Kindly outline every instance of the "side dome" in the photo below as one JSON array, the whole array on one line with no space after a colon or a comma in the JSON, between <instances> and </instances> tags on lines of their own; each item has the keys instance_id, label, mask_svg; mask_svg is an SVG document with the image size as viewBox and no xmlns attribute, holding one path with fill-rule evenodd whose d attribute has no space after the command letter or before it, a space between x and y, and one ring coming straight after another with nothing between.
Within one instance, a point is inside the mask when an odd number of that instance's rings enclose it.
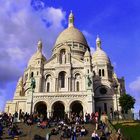
<instances>
[{"instance_id":1,"label":"side dome","mask_svg":"<svg viewBox=\"0 0 140 140\"><path fill-rule=\"evenodd\" d=\"M83 34L79 30L72 26L73 27L70 27L61 32L56 41L55 46L59 45L59 44L71 41L76 42L78 42L86 46L88 46L87 42Z\"/></svg>"},{"instance_id":2,"label":"side dome","mask_svg":"<svg viewBox=\"0 0 140 140\"><path fill-rule=\"evenodd\" d=\"M100 49L101 50L96 50L93 54L92 56L93 62L97 62L95 63L101 62L110 63L110 60L106 53L102 50Z\"/></svg>"},{"instance_id":3,"label":"side dome","mask_svg":"<svg viewBox=\"0 0 140 140\"><path fill-rule=\"evenodd\" d=\"M33 54L28 63L28 68L29 66L33 66L37 65L38 61L38 60L42 60L44 63L46 60L46 59L44 55L42 53L42 43L40 40L38 43L38 48L36 52L36 53Z\"/></svg>"},{"instance_id":4,"label":"side dome","mask_svg":"<svg viewBox=\"0 0 140 140\"><path fill-rule=\"evenodd\" d=\"M28 66L35 66L36 65L38 60L40 59L44 61L46 61L46 60L45 56L41 53L39 52L35 52L37 53L33 54L28 63Z\"/></svg>"},{"instance_id":5,"label":"side dome","mask_svg":"<svg viewBox=\"0 0 140 140\"><path fill-rule=\"evenodd\" d=\"M106 53L102 50L101 45L101 41L99 37L97 37L96 42L96 50L93 54L92 57L93 63L111 63L110 59L109 58Z\"/></svg>"}]
</instances>

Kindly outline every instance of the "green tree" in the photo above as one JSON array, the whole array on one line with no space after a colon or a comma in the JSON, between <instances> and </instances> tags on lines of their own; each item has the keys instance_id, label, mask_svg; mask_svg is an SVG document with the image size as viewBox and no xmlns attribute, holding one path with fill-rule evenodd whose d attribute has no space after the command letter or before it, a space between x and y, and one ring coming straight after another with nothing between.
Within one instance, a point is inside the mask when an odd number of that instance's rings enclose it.
<instances>
[{"instance_id":1,"label":"green tree","mask_svg":"<svg viewBox=\"0 0 140 140\"><path fill-rule=\"evenodd\" d=\"M123 94L119 99L119 103L122 108L122 111L126 113L127 113L129 109L134 108L135 100L131 95L127 94Z\"/></svg>"}]
</instances>

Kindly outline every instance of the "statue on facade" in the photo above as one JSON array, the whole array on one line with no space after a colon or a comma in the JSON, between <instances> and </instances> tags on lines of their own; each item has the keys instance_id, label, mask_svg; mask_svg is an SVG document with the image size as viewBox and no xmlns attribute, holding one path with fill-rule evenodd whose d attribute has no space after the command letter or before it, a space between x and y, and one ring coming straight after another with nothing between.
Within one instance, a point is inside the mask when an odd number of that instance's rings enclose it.
<instances>
[{"instance_id":1,"label":"statue on facade","mask_svg":"<svg viewBox=\"0 0 140 140\"><path fill-rule=\"evenodd\" d=\"M87 79L87 84L89 88L92 84L91 78L88 74Z\"/></svg>"},{"instance_id":2,"label":"statue on facade","mask_svg":"<svg viewBox=\"0 0 140 140\"><path fill-rule=\"evenodd\" d=\"M65 64L66 62L66 56L64 52L62 54L62 64Z\"/></svg>"},{"instance_id":3,"label":"statue on facade","mask_svg":"<svg viewBox=\"0 0 140 140\"><path fill-rule=\"evenodd\" d=\"M90 78L88 74L87 78L88 82L88 87L90 87L92 83L91 78L91 76Z\"/></svg>"},{"instance_id":4,"label":"statue on facade","mask_svg":"<svg viewBox=\"0 0 140 140\"><path fill-rule=\"evenodd\" d=\"M34 77L31 77L31 85L30 85L32 90L34 90L36 86L36 82Z\"/></svg>"}]
</instances>

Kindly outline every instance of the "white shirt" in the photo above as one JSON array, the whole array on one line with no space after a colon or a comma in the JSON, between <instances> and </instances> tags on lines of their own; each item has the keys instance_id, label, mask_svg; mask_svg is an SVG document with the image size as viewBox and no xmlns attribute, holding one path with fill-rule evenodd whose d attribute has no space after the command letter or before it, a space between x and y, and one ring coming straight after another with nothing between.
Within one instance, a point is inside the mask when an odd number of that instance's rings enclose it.
<instances>
[{"instance_id":1,"label":"white shirt","mask_svg":"<svg viewBox=\"0 0 140 140\"><path fill-rule=\"evenodd\" d=\"M93 132L92 135L92 137L98 137L98 134Z\"/></svg>"}]
</instances>

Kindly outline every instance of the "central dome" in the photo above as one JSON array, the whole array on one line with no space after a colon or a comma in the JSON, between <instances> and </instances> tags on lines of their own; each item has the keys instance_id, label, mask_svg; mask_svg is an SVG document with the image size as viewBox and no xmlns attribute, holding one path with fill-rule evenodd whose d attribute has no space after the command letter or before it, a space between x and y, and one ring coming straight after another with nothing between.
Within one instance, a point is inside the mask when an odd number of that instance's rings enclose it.
<instances>
[{"instance_id":1,"label":"central dome","mask_svg":"<svg viewBox=\"0 0 140 140\"><path fill-rule=\"evenodd\" d=\"M62 43L69 42L76 42L82 44L86 46L88 46L87 42L82 32L81 32L76 28L74 26L74 16L72 12L71 12L69 16L69 19L68 28L61 32L57 39L55 43L55 47L56 46Z\"/></svg>"},{"instance_id":2,"label":"central dome","mask_svg":"<svg viewBox=\"0 0 140 140\"><path fill-rule=\"evenodd\" d=\"M74 16L72 12L71 12L69 16L68 25L68 27L60 33L56 40L53 50L53 54L52 55L60 54L60 51L63 47L63 49L67 50L67 54L68 53L68 49L71 56L72 56L78 59L83 60L84 55L87 49L90 50L90 49L86 40L82 32L81 32L76 28L74 26Z\"/></svg>"},{"instance_id":3,"label":"central dome","mask_svg":"<svg viewBox=\"0 0 140 140\"><path fill-rule=\"evenodd\" d=\"M61 32L56 41L55 46L57 46L59 44L71 41L78 42L84 45L88 46L87 42L83 34L77 29L73 26L69 27L68 28Z\"/></svg>"}]
</instances>

